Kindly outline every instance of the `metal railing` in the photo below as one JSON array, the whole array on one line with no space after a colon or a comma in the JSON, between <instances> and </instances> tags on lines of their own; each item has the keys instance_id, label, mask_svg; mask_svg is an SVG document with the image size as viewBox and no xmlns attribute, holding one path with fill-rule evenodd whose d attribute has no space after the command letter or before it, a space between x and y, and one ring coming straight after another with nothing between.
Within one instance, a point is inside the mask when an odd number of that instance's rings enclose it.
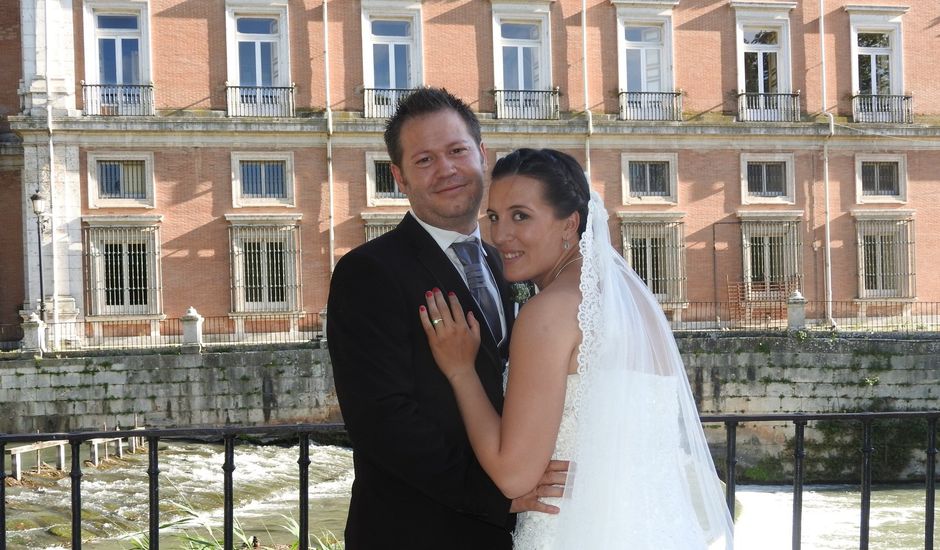
<instances>
[{"instance_id":1,"label":"metal railing","mask_svg":"<svg viewBox=\"0 0 940 550\"><path fill-rule=\"evenodd\" d=\"M805 461L807 457L805 431L808 422L819 421L854 422L861 423L863 432L863 442L860 450L861 456L859 550L867 550L869 546L870 519L871 515L872 463L874 449L873 423L879 420L899 419L910 421L926 420L927 424L927 438L925 442L925 495L924 550L934 550L935 505L937 438L937 422L940 417L940 410L934 411L898 412L792 414L718 415L701 415L701 423L724 423L726 433L726 460L725 464L726 502L733 518L735 511L735 483L737 458L736 443L736 430L741 423L770 422L792 422L795 429L793 451L793 496L791 544L793 550L799 550L802 546L802 499Z\"/></svg>"},{"instance_id":2,"label":"metal railing","mask_svg":"<svg viewBox=\"0 0 940 550\"><path fill-rule=\"evenodd\" d=\"M232 117L293 117L295 112L294 95L294 85L278 87L272 86L226 86L227 98L227 116Z\"/></svg>"},{"instance_id":3,"label":"metal railing","mask_svg":"<svg viewBox=\"0 0 940 550\"><path fill-rule=\"evenodd\" d=\"M154 429L142 428L123 430L11 435L0 434L0 457L4 456L6 443L29 443L41 441L68 441L70 450L71 508L71 549L81 550L82 495L81 486L82 473L79 447L84 443L98 438L142 438L146 440L148 452L148 534L150 550L159 550L159 442L166 439L201 440L208 438L221 439L224 445L223 484L223 549L230 550L234 548L234 504L233 473L235 469L234 452L237 437L248 435L254 436L265 435L295 441L299 443L298 474L298 533L308 535L299 537L297 548L304 550L310 548L309 524L309 447L312 433L334 431L343 428L338 424L299 424L249 427ZM5 490L6 466L0 467L0 550L6 550L6 499Z\"/></svg>"},{"instance_id":4,"label":"metal railing","mask_svg":"<svg viewBox=\"0 0 940 550\"><path fill-rule=\"evenodd\" d=\"M235 469L234 447L239 436L264 434L297 441L299 445L298 472L299 534L298 549L309 549L309 447L311 433L342 429L338 424L311 425L305 424L291 426L155 429L148 429L40 434L0 435L0 456L4 455L6 443L28 443L40 441L68 441L71 451L71 521L72 549L81 549L81 482L82 474L79 450L82 443L99 438L141 437L147 440L148 456L149 509L148 522L149 544L150 550L159 550L159 440L220 438L224 443L223 484L223 548L232 550L234 542L234 506L233 473ZM792 422L795 429L793 451L793 498L791 540L793 550L800 550L802 543L802 498L804 478L804 465L807 457L805 431L808 423L818 421L853 422L861 423L863 434L861 456L859 550L868 550L871 512L872 470L874 447L873 424L880 420L927 421L927 435L925 443L925 495L924 550L934 550L936 468L938 411L850 413L701 415L702 424L724 423L726 433L725 458L726 503L733 518L735 509L737 450L736 442L737 428L744 423L773 422ZM0 550L6 550L6 523L5 486L6 466L0 469Z\"/></svg>"},{"instance_id":5,"label":"metal railing","mask_svg":"<svg viewBox=\"0 0 940 550\"><path fill-rule=\"evenodd\" d=\"M121 319L111 318L53 323L48 323L45 332L46 351L57 351L106 349L111 350L173 347L194 344L185 340L184 318L150 319ZM202 340L201 345L205 347L299 343L314 341L322 338L324 329L319 313L298 314L259 314L205 317L201 325Z\"/></svg>"},{"instance_id":6,"label":"metal railing","mask_svg":"<svg viewBox=\"0 0 940 550\"><path fill-rule=\"evenodd\" d=\"M107 84L87 84L82 80L83 106L83 115L114 116L154 116L153 85Z\"/></svg>"},{"instance_id":7,"label":"metal railing","mask_svg":"<svg viewBox=\"0 0 940 550\"><path fill-rule=\"evenodd\" d=\"M908 95L889 95L857 94L852 97L853 115L854 122L867 123L888 123L909 124L913 123L913 97Z\"/></svg>"},{"instance_id":8,"label":"metal railing","mask_svg":"<svg viewBox=\"0 0 940 550\"><path fill-rule=\"evenodd\" d=\"M399 101L412 93L415 89L393 89L371 88L363 88L364 104L364 118L388 118L394 115L397 110Z\"/></svg>"},{"instance_id":9,"label":"metal railing","mask_svg":"<svg viewBox=\"0 0 940 550\"><path fill-rule=\"evenodd\" d=\"M494 90L496 105L496 117L502 119L559 119L559 101L560 93L559 88L549 90Z\"/></svg>"},{"instance_id":10,"label":"metal railing","mask_svg":"<svg viewBox=\"0 0 940 550\"><path fill-rule=\"evenodd\" d=\"M800 105L800 91L793 93L751 93L743 92L737 94L738 102L738 121L745 122L797 122L801 120Z\"/></svg>"},{"instance_id":11,"label":"metal railing","mask_svg":"<svg viewBox=\"0 0 940 550\"><path fill-rule=\"evenodd\" d=\"M675 121L682 121L682 92L636 92L620 91L619 96L619 119L624 120Z\"/></svg>"},{"instance_id":12,"label":"metal railing","mask_svg":"<svg viewBox=\"0 0 940 550\"><path fill-rule=\"evenodd\" d=\"M24 333L22 325L18 324L0 324L0 350L18 349L20 343L23 339Z\"/></svg>"}]
</instances>

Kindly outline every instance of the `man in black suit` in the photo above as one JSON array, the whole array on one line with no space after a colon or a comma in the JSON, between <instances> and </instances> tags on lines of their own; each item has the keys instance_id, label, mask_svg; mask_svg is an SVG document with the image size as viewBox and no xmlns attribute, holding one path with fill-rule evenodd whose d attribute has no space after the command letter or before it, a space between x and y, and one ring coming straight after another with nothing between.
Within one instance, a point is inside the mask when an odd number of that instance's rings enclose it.
<instances>
[{"instance_id":1,"label":"man in black suit","mask_svg":"<svg viewBox=\"0 0 940 550\"><path fill-rule=\"evenodd\" d=\"M502 317L486 316L470 293L460 259L449 245L479 235L478 216L484 189L485 152L478 120L468 106L442 89L420 89L401 103L384 136L398 187L409 199L411 210L394 230L347 253L335 266L328 303L328 339L340 407L353 445L355 476L345 534L346 550L389 548L498 550L511 548L512 512L527 510L546 511L553 509L538 502L536 492L512 502L503 496L482 470L472 452L450 386L435 364L417 313L432 287L457 294L462 304L473 310L477 319L487 321L475 367L491 401L501 411L503 374L512 312L497 250L484 244L487 282ZM541 496L560 496L550 484L559 482L547 474Z\"/></svg>"}]
</instances>

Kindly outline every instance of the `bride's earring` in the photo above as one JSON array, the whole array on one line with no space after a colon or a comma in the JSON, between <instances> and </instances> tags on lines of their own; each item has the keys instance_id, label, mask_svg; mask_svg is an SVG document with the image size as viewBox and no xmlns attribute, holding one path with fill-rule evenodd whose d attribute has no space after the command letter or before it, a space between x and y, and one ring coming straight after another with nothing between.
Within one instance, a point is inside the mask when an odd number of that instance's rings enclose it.
<instances>
[{"instance_id":1,"label":"bride's earring","mask_svg":"<svg viewBox=\"0 0 940 550\"><path fill-rule=\"evenodd\" d=\"M567 239L568 238L563 238L563 250L568 250L570 245Z\"/></svg>"}]
</instances>

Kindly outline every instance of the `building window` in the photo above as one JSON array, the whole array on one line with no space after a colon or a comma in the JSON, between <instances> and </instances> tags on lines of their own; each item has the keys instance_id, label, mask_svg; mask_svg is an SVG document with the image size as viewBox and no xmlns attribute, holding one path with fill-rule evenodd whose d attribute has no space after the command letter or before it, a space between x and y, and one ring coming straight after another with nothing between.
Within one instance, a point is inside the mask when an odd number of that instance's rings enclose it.
<instances>
[{"instance_id":1,"label":"building window","mask_svg":"<svg viewBox=\"0 0 940 550\"><path fill-rule=\"evenodd\" d=\"M404 212L365 212L360 215L364 221L365 240L369 241L382 235L395 228L401 221L404 215Z\"/></svg>"},{"instance_id":2,"label":"building window","mask_svg":"<svg viewBox=\"0 0 940 550\"><path fill-rule=\"evenodd\" d=\"M743 268L743 295L747 300L785 299L795 290L800 290L802 281L801 262L801 243L798 220L788 220L749 218L747 213L741 213L745 218L742 222Z\"/></svg>"},{"instance_id":3,"label":"building window","mask_svg":"<svg viewBox=\"0 0 940 550\"><path fill-rule=\"evenodd\" d=\"M790 154L741 154L741 182L742 204L773 203L793 204L795 200L794 156Z\"/></svg>"},{"instance_id":4,"label":"building window","mask_svg":"<svg viewBox=\"0 0 940 550\"><path fill-rule=\"evenodd\" d=\"M365 0L362 4L362 28L365 107L366 117L388 117L394 114L398 101L422 82L421 46L421 15L420 4L391 7L387 4L373 0Z\"/></svg>"},{"instance_id":5,"label":"building window","mask_svg":"<svg viewBox=\"0 0 940 550\"><path fill-rule=\"evenodd\" d=\"M246 153L232 153L233 206L237 208L249 206L279 206L290 207L294 206L293 159L292 153Z\"/></svg>"},{"instance_id":6,"label":"building window","mask_svg":"<svg viewBox=\"0 0 940 550\"><path fill-rule=\"evenodd\" d=\"M369 152L366 155L367 201L368 207L379 206L408 206L407 196L399 190L391 171L391 162L387 153Z\"/></svg>"},{"instance_id":7,"label":"building window","mask_svg":"<svg viewBox=\"0 0 940 550\"><path fill-rule=\"evenodd\" d=\"M293 91L290 78L289 43L286 3L274 2L262 7L256 2L230 0L227 5L228 106L230 116L291 116L293 112Z\"/></svg>"},{"instance_id":8,"label":"building window","mask_svg":"<svg viewBox=\"0 0 940 550\"><path fill-rule=\"evenodd\" d=\"M114 218L85 218L86 226L84 230L84 251L87 279L86 295L88 312L93 316L158 315L162 313L160 274L160 243L156 217L141 218L135 222Z\"/></svg>"},{"instance_id":9,"label":"building window","mask_svg":"<svg viewBox=\"0 0 940 550\"><path fill-rule=\"evenodd\" d=\"M630 266L647 285L661 303L681 303L685 301L686 277L684 236L682 221L637 218L633 213L621 213L621 227L624 256Z\"/></svg>"},{"instance_id":10,"label":"building window","mask_svg":"<svg viewBox=\"0 0 940 550\"><path fill-rule=\"evenodd\" d=\"M153 155L149 153L105 153L89 152L87 156L87 173L89 208L115 207L152 208L156 205L153 179Z\"/></svg>"},{"instance_id":11,"label":"building window","mask_svg":"<svg viewBox=\"0 0 940 550\"><path fill-rule=\"evenodd\" d=\"M677 203L677 154L642 154L626 153L621 156L622 186L623 204L630 204Z\"/></svg>"},{"instance_id":12,"label":"building window","mask_svg":"<svg viewBox=\"0 0 940 550\"><path fill-rule=\"evenodd\" d=\"M844 8L849 14L850 28L850 44L853 90L853 120L857 122L912 123L913 119L911 96L904 94L902 16L910 8L897 6L869 6L851 5Z\"/></svg>"},{"instance_id":13,"label":"building window","mask_svg":"<svg viewBox=\"0 0 940 550\"><path fill-rule=\"evenodd\" d=\"M913 220L909 212L889 211L857 211L852 214L856 217L858 262L859 298L912 298L914 294L914 261Z\"/></svg>"},{"instance_id":14,"label":"building window","mask_svg":"<svg viewBox=\"0 0 940 550\"><path fill-rule=\"evenodd\" d=\"M740 2L733 0L731 4L735 9L736 21L739 104L739 118L748 121L786 121L799 120L798 98L791 93L789 12L797 3L759 2Z\"/></svg>"},{"instance_id":15,"label":"building window","mask_svg":"<svg viewBox=\"0 0 940 550\"><path fill-rule=\"evenodd\" d=\"M906 157L902 155L857 155L855 160L856 178L856 203L906 203Z\"/></svg>"},{"instance_id":16,"label":"building window","mask_svg":"<svg viewBox=\"0 0 940 550\"><path fill-rule=\"evenodd\" d=\"M495 84L497 97L497 115L501 118L516 118L535 119L556 118L558 114L557 92L552 89L549 1L535 1L525 3L493 2L493 23Z\"/></svg>"},{"instance_id":17,"label":"building window","mask_svg":"<svg viewBox=\"0 0 940 550\"><path fill-rule=\"evenodd\" d=\"M226 215L231 224L230 229L233 312L238 313L257 313L296 312L300 310L300 246L298 222L299 216L281 217Z\"/></svg>"},{"instance_id":18,"label":"building window","mask_svg":"<svg viewBox=\"0 0 940 550\"><path fill-rule=\"evenodd\" d=\"M146 3L129 1L106 2L99 0L89 0L84 3L84 25L85 73L83 85L84 108L85 114L98 115L153 115L152 87L150 83L149 32L149 21Z\"/></svg>"}]
</instances>

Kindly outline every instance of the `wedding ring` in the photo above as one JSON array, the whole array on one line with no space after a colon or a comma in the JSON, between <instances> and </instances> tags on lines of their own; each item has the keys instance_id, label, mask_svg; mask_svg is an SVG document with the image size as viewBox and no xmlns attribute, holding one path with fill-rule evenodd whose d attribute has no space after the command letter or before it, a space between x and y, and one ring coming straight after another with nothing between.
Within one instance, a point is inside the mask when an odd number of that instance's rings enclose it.
<instances>
[{"instance_id":1,"label":"wedding ring","mask_svg":"<svg viewBox=\"0 0 940 550\"><path fill-rule=\"evenodd\" d=\"M431 320L432 326L435 326L443 321L442 317L437 319L433 319Z\"/></svg>"}]
</instances>

